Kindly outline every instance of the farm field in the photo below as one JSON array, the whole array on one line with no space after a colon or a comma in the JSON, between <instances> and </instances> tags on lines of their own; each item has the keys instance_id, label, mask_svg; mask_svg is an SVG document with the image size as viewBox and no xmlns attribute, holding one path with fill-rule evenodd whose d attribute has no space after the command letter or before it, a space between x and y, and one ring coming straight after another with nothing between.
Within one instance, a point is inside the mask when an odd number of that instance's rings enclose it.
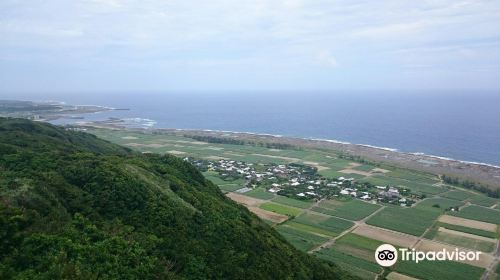
<instances>
[{"instance_id":1,"label":"farm field","mask_svg":"<svg viewBox=\"0 0 500 280\"><path fill-rule=\"evenodd\" d=\"M346 202L338 201L323 201L316 207L311 208L313 211L325 214L339 217L350 220L357 221L362 219L368 216L380 208L381 206L376 204L372 204L357 200L351 200Z\"/></svg>"},{"instance_id":2,"label":"farm field","mask_svg":"<svg viewBox=\"0 0 500 280\"><path fill-rule=\"evenodd\" d=\"M312 206L313 202L309 201L305 201L301 200L291 199L287 197L277 195L272 201L278 203L286 205L304 209L308 208Z\"/></svg>"},{"instance_id":3,"label":"farm field","mask_svg":"<svg viewBox=\"0 0 500 280\"><path fill-rule=\"evenodd\" d=\"M302 251L306 252L322 244L328 240L327 237L316 235L318 234L313 234L307 231L300 230L296 228L284 225L280 225L276 227L277 231L281 234L293 245L298 249Z\"/></svg>"},{"instance_id":4,"label":"farm field","mask_svg":"<svg viewBox=\"0 0 500 280\"><path fill-rule=\"evenodd\" d=\"M433 240L443 242L449 244L467 248L484 252L488 253L492 252L495 248L496 244L495 245L496 240L489 240L486 238L482 238L479 236L475 236L471 234L463 233L456 231L440 228L435 235Z\"/></svg>"},{"instance_id":5,"label":"farm field","mask_svg":"<svg viewBox=\"0 0 500 280\"><path fill-rule=\"evenodd\" d=\"M474 196L469 198L468 201L471 203L482 206L486 207L490 207L495 205L500 202L500 200L498 199L493 198L485 196L486 195L476 195Z\"/></svg>"},{"instance_id":6,"label":"farm field","mask_svg":"<svg viewBox=\"0 0 500 280\"><path fill-rule=\"evenodd\" d=\"M267 202L260 205L261 209L273 212L284 215L291 216L295 216L299 215L302 211L300 209L283 205L275 203L269 202Z\"/></svg>"},{"instance_id":7,"label":"farm field","mask_svg":"<svg viewBox=\"0 0 500 280\"><path fill-rule=\"evenodd\" d=\"M453 199L461 201L463 201L470 197L474 196L474 194L470 192L459 190L451 190L447 192L440 195L446 198Z\"/></svg>"},{"instance_id":8,"label":"farm field","mask_svg":"<svg viewBox=\"0 0 500 280\"><path fill-rule=\"evenodd\" d=\"M436 262L430 261L422 261L417 264L413 262L399 262L396 264L395 271L399 272L406 275L421 279L436 280L450 279L457 280L462 280L479 279L483 273L485 269L474 266L457 262L445 261Z\"/></svg>"},{"instance_id":9,"label":"farm field","mask_svg":"<svg viewBox=\"0 0 500 280\"><path fill-rule=\"evenodd\" d=\"M422 235L426 229L430 227L440 214L440 209L422 208L404 208L404 209L393 207L387 207L373 216L366 222L367 224L389 229L417 236Z\"/></svg>"},{"instance_id":10,"label":"farm field","mask_svg":"<svg viewBox=\"0 0 500 280\"><path fill-rule=\"evenodd\" d=\"M493 231L484 230L472 227L468 227L460 225L446 223L438 221L432 227L426 234L425 237L429 239L433 239L440 227L448 229L465 233L472 234L478 236L494 239L498 237L497 233ZM439 220L442 220L441 216Z\"/></svg>"},{"instance_id":11,"label":"farm field","mask_svg":"<svg viewBox=\"0 0 500 280\"><path fill-rule=\"evenodd\" d=\"M319 215L311 213L305 213L301 215L296 217L292 221L299 224L305 225L322 229L333 233L337 235L350 228L355 224L351 222L333 217Z\"/></svg>"},{"instance_id":12,"label":"farm field","mask_svg":"<svg viewBox=\"0 0 500 280\"><path fill-rule=\"evenodd\" d=\"M348 265L354 267L377 274L381 272L382 268L377 264L373 262L368 261L364 259L360 258L329 248L323 249L317 252L315 255L323 259L330 260L342 266L342 264Z\"/></svg>"},{"instance_id":13,"label":"farm field","mask_svg":"<svg viewBox=\"0 0 500 280\"><path fill-rule=\"evenodd\" d=\"M439 217L439 221L441 222L462 226L488 231L495 233L498 230L498 226L495 224L469 219L462 218L457 216L443 215Z\"/></svg>"},{"instance_id":14,"label":"farm field","mask_svg":"<svg viewBox=\"0 0 500 280\"><path fill-rule=\"evenodd\" d=\"M480 206L472 205L463 208L458 212L453 212L449 214L451 215L464 218L469 219L500 225L500 210L486 208Z\"/></svg>"},{"instance_id":15,"label":"farm field","mask_svg":"<svg viewBox=\"0 0 500 280\"><path fill-rule=\"evenodd\" d=\"M417 199L417 204L411 207L402 207L384 202L374 204L347 197L328 197L319 201L313 197L308 200L299 200L269 192L266 185L255 185L254 189L243 179L225 180L216 172L203 172L204 176L218 186L228 197L242 204L274 228L290 243L301 251L308 252L343 233L357 224L353 230L337 239L330 247L314 252L317 256L334 262L363 279L373 279L383 270L373 261L373 252L380 243L390 243L398 246L409 247L418 242L418 238L426 231L425 238L429 242L419 246L432 246L433 242L490 252L499 236L496 225L500 224L500 210L485 208L498 205L500 201L475 192L440 183L438 176L387 165L354 161L334 152L316 149L277 149L259 146L201 142L179 134L150 134L128 131L112 131L97 129L92 131L100 137L141 152L169 153L182 158L186 157L216 161L223 159L251 163L260 172L265 172L265 164L282 164L299 163L317 168L317 173L328 178L353 178L358 182L369 182L375 185L410 189L414 194L425 195L426 200ZM478 279L485 269L467 264L453 262L439 265L439 270L434 263L417 264L405 262L393 268L395 272L421 279ZM446 211L449 207L464 207L458 212ZM234 192L245 186L250 188L243 193ZM378 210L364 225L362 220ZM392 272L392 277L404 277Z\"/></svg>"},{"instance_id":16,"label":"farm field","mask_svg":"<svg viewBox=\"0 0 500 280\"><path fill-rule=\"evenodd\" d=\"M383 242L362 236L353 233L349 233L336 240L334 244L331 249L359 258L363 259L370 262L374 262L374 254L376 249L379 245L383 244Z\"/></svg>"},{"instance_id":17,"label":"farm field","mask_svg":"<svg viewBox=\"0 0 500 280\"><path fill-rule=\"evenodd\" d=\"M452 208L452 207L457 208L463 205L464 205L464 203L459 201L445 198L429 198L420 202L417 206L417 208L431 207L438 208L442 210L444 210Z\"/></svg>"},{"instance_id":18,"label":"farm field","mask_svg":"<svg viewBox=\"0 0 500 280\"><path fill-rule=\"evenodd\" d=\"M418 240L418 238L412 235L405 234L391 231L380 228L367 225L360 225L352 231L352 233L372 239L374 239L395 245L405 247L412 247Z\"/></svg>"},{"instance_id":19,"label":"farm field","mask_svg":"<svg viewBox=\"0 0 500 280\"><path fill-rule=\"evenodd\" d=\"M257 188L244 193L244 195L248 196L265 200L269 200L274 198L275 196L274 194L270 193L266 190L263 188Z\"/></svg>"}]
</instances>

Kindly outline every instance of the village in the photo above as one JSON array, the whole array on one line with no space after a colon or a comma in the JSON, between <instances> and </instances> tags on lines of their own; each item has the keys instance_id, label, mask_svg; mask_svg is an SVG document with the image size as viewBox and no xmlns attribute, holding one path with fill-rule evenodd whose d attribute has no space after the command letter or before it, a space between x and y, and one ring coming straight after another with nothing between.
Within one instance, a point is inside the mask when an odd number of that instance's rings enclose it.
<instances>
[{"instance_id":1,"label":"village","mask_svg":"<svg viewBox=\"0 0 500 280\"><path fill-rule=\"evenodd\" d=\"M240 161L222 159L213 161L190 158L186 157L184 160L188 161L198 168L201 172L215 172L223 181L230 182L243 179L244 183L234 192L243 194L254 189L262 188L271 193L298 200L313 201L318 201L322 199L337 199L353 198L373 203L384 203L408 207L426 196L413 193L408 189L396 186L380 186L346 177L326 178L318 174L315 167L296 163L284 164L257 164Z\"/></svg>"}]
</instances>

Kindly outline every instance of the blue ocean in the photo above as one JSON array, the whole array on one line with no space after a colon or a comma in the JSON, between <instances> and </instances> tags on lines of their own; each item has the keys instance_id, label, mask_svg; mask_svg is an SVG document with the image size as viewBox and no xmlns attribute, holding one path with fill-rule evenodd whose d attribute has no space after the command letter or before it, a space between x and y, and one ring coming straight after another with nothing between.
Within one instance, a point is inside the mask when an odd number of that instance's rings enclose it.
<instances>
[{"instance_id":1,"label":"blue ocean","mask_svg":"<svg viewBox=\"0 0 500 280\"><path fill-rule=\"evenodd\" d=\"M88 104L131 109L127 111L115 111L98 113L84 116L86 120L102 120L111 117L125 118L137 121L138 125L160 128L204 129L262 133L305 138L320 138L396 149L405 152L415 152L467 161L486 163L500 166L500 92L373 92L221 92L166 92L144 93L140 92L91 94L85 93L1 96L5 98L31 100L48 100L63 101L69 104ZM55 123L63 123L82 120L60 120Z\"/></svg>"}]
</instances>

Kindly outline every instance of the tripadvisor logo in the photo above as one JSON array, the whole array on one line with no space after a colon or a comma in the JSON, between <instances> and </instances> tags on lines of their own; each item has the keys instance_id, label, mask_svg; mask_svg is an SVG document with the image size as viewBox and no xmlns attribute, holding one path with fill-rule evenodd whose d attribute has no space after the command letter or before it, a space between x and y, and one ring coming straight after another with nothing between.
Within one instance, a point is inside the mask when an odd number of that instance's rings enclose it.
<instances>
[{"instance_id":1,"label":"tripadvisor logo","mask_svg":"<svg viewBox=\"0 0 500 280\"><path fill-rule=\"evenodd\" d=\"M383 244L378 247L375 252L375 261L381 266L386 267L393 266L398 260L398 250L401 261L413 261L417 263L424 260L431 261L479 261L481 252L477 251L461 251L457 248L451 251L449 250L443 249L439 251L418 251L414 249L402 248L396 249L393 245L387 244Z\"/></svg>"},{"instance_id":2,"label":"tripadvisor logo","mask_svg":"<svg viewBox=\"0 0 500 280\"><path fill-rule=\"evenodd\" d=\"M384 244L379 246L375 252L375 259L376 261L380 266L387 267L394 265L397 261L398 253L395 247L389 244Z\"/></svg>"}]
</instances>

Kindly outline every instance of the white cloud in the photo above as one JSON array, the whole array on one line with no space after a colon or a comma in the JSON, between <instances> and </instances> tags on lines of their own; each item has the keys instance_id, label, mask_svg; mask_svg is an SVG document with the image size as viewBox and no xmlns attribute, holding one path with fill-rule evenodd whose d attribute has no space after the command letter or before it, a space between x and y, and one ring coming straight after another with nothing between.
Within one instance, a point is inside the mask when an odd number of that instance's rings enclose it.
<instances>
[{"instance_id":1,"label":"white cloud","mask_svg":"<svg viewBox=\"0 0 500 280\"><path fill-rule=\"evenodd\" d=\"M251 76L251 71L264 71L271 68L293 71L308 71L313 77L321 77L326 68L339 67L339 60L344 71L335 71L336 76L347 72L355 79L395 73L402 68L423 68L430 73L437 67L449 71L462 70L472 63L480 69L497 69L492 64L500 65L499 43L500 1L427 0L423 1L321 0L310 1L300 0L224 0L202 1L178 0L63 0L25 1L5 0L0 3L0 57L8 57L11 62L17 59L41 64L56 63L64 64L66 60L61 58L72 57L71 65L62 65L68 68L94 64L114 70L126 71L129 65L142 68L160 64L190 67L202 66L215 71L241 72ZM487 48L479 46L478 42L491 45ZM482 54L486 48L489 58ZM331 75L322 82L330 81Z\"/></svg>"},{"instance_id":2,"label":"white cloud","mask_svg":"<svg viewBox=\"0 0 500 280\"><path fill-rule=\"evenodd\" d=\"M322 51L320 51L317 56L318 62L322 65L328 66L329 67L334 68L338 66L338 63L334 56L328 51L324 50Z\"/></svg>"}]
</instances>

